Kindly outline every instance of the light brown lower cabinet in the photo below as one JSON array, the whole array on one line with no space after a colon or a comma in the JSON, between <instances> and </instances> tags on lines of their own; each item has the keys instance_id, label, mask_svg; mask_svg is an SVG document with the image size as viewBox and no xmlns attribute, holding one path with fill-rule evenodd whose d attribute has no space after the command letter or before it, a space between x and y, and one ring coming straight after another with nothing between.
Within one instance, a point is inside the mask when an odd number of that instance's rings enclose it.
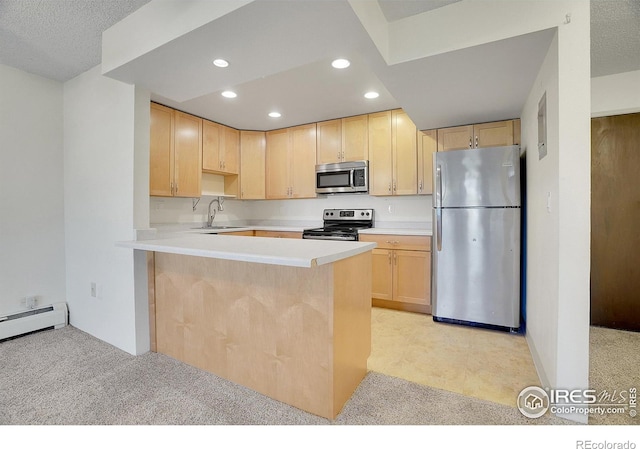
<instances>
[{"instance_id":1,"label":"light brown lower cabinet","mask_svg":"<svg viewBox=\"0 0 640 449\"><path fill-rule=\"evenodd\" d=\"M219 235L223 235L242 236L254 236L254 231L252 230L247 230L245 231L235 231L222 233Z\"/></svg>"},{"instance_id":2,"label":"light brown lower cabinet","mask_svg":"<svg viewBox=\"0 0 640 449\"><path fill-rule=\"evenodd\" d=\"M282 231L268 231L256 230L254 235L257 237L285 238L302 238L302 232Z\"/></svg>"},{"instance_id":3,"label":"light brown lower cabinet","mask_svg":"<svg viewBox=\"0 0 640 449\"><path fill-rule=\"evenodd\" d=\"M376 242L379 246L372 251L372 302L374 306L390 308L414 312L431 314L430 291L431 263L431 238L426 236L385 235L379 234L365 234L360 236L360 241Z\"/></svg>"}]
</instances>

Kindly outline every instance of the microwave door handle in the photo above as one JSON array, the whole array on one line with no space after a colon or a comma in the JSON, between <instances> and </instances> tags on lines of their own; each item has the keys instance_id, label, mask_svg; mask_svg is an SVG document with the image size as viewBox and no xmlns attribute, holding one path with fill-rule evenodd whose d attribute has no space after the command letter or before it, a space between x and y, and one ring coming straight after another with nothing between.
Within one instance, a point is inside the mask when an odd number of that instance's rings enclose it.
<instances>
[{"instance_id":1,"label":"microwave door handle","mask_svg":"<svg viewBox=\"0 0 640 449\"><path fill-rule=\"evenodd\" d=\"M351 169L350 172L350 185L351 189L355 190L354 175L355 169Z\"/></svg>"}]
</instances>

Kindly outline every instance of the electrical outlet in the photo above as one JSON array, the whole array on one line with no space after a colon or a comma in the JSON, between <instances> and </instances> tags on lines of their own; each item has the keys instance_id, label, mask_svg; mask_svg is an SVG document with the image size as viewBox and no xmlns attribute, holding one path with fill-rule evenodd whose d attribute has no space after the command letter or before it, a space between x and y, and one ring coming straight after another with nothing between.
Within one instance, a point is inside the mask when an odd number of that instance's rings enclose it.
<instances>
[{"instance_id":1,"label":"electrical outlet","mask_svg":"<svg viewBox=\"0 0 640 449\"><path fill-rule=\"evenodd\" d=\"M97 298L97 286L96 282L91 282L90 286L91 290L91 297Z\"/></svg>"}]
</instances>

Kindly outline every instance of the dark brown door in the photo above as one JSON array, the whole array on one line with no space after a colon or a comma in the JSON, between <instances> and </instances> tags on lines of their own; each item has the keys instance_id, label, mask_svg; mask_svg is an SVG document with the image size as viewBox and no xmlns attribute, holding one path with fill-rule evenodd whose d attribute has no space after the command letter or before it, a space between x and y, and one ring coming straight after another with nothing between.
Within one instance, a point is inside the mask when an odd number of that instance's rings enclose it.
<instances>
[{"instance_id":1,"label":"dark brown door","mask_svg":"<svg viewBox=\"0 0 640 449\"><path fill-rule=\"evenodd\" d=\"M619 329L640 331L640 113L592 119L591 144L592 159L591 250L591 324Z\"/></svg>"}]
</instances>

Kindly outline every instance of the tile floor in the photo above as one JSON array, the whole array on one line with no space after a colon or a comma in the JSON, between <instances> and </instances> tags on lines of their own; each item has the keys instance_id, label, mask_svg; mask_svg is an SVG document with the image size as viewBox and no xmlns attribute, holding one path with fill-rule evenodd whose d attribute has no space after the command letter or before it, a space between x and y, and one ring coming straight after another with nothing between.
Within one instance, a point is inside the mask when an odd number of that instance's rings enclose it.
<instances>
[{"instance_id":1,"label":"tile floor","mask_svg":"<svg viewBox=\"0 0 640 449\"><path fill-rule=\"evenodd\" d=\"M434 322L432 316L372 307L372 352L367 364L370 370L405 379L418 383L516 407L517 396L524 387L540 383L524 336L489 330Z\"/></svg>"}]
</instances>

